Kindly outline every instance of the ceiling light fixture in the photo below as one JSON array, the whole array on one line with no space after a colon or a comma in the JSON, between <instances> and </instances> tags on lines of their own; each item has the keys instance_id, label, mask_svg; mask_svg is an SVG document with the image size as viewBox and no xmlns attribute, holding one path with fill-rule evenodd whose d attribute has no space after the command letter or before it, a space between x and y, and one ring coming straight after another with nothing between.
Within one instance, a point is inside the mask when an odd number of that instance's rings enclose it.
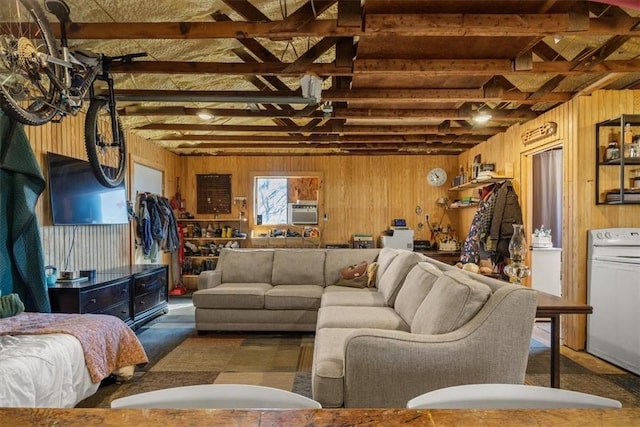
<instances>
[{"instance_id":1,"label":"ceiling light fixture","mask_svg":"<svg viewBox=\"0 0 640 427\"><path fill-rule=\"evenodd\" d=\"M200 119L205 120L209 120L213 119L214 116L208 112L204 111L200 111L202 112L198 112L197 115Z\"/></svg>"},{"instance_id":2,"label":"ceiling light fixture","mask_svg":"<svg viewBox=\"0 0 640 427\"><path fill-rule=\"evenodd\" d=\"M488 113L483 111L479 111L473 118L473 120L477 123L482 124L486 123L492 118L491 114Z\"/></svg>"}]
</instances>

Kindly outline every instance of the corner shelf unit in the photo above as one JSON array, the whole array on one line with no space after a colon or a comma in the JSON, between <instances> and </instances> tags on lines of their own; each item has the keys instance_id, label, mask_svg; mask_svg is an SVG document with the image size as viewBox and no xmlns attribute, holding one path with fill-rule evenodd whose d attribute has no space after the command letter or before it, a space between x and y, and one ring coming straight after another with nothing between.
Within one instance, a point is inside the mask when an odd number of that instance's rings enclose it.
<instances>
[{"instance_id":1,"label":"corner shelf unit","mask_svg":"<svg viewBox=\"0 0 640 427\"><path fill-rule=\"evenodd\" d=\"M224 246L231 242L238 242L240 248L247 239L245 232L244 237L237 237L237 235L243 233L242 229L243 221L240 219L221 219L199 218L190 218L188 219L177 219L179 226L183 228L185 246L189 243L197 247L198 252L187 251L185 247L185 255L181 267L181 277L183 280L183 285L188 288L193 288L197 285L196 281L201 271L215 269L218 258L219 248L221 244ZM223 230L226 228L230 228L237 231L235 233L236 237L221 237L215 230ZM194 235L194 230L196 223L200 228L200 235Z\"/></svg>"},{"instance_id":2,"label":"corner shelf unit","mask_svg":"<svg viewBox=\"0 0 640 427\"><path fill-rule=\"evenodd\" d=\"M640 133L640 115L623 115L619 117L595 124L595 150L596 156L595 169L595 197L596 205L609 205L640 204L640 188L631 188L624 185L631 183L631 166L636 166L640 170L640 156L633 157L625 156L626 152L624 145L624 128L628 123L636 136ZM620 157L613 160L604 160L604 153L608 143L608 134L619 131L618 138ZM617 188L601 189L601 187L617 185Z\"/></svg>"}]
</instances>

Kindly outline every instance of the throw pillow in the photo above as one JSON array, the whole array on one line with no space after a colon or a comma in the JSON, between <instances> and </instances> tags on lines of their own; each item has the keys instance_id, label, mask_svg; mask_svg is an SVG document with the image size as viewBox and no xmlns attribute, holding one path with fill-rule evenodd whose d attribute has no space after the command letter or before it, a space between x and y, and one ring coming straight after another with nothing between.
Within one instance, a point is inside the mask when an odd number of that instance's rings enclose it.
<instances>
[{"instance_id":1,"label":"throw pillow","mask_svg":"<svg viewBox=\"0 0 640 427\"><path fill-rule=\"evenodd\" d=\"M367 287L375 287L375 281L378 268L378 264L375 262L371 262L373 263L368 264L367 269Z\"/></svg>"},{"instance_id":2,"label":"throw pillow","mask_svg":"<svg viewBox=\"0 0 640 427\"><path fill-rule=\"evenodd\" d=\"M350 279L346 279L341 277L336 284L336 286L341 286L359 288L366 288L367 286L368 279L366 275L361 276Z\"/></svg>"},{"instance_id":3,"label":"throw pillow","mask_svg":"<svg viewBox=\"0 0 640 427\"><path fill-rule=\"evenodd\" d=\"M340 278L336 285L341 286L363 288L367 287L368 281L367 271L368 263L365 261L363 261L358 264L350 265L344 268L340 272Z\"/></svg>"},{"instance_id":4,"label":"throw pillow","mask_svg":"<svg viewBox=\"0 0 640 427\"><path fill-rule=\"evenodd\" d=\"M368 262L363 261L358 264L351 265L346 267L341 270L340 275L342 279L351 279L365 275L366 275Z\"/></svg>"},{"instance_id":5,"label":"throw pillow","mask_svg":"<svg viewBox=\"0 0 640 427\"><path fill-rule=\"evenodd\" d=\"M0 297L0 318L5 318L9 317L14 316L23 312L25 308L18 294L14 293L7 295Z\"/></svg>"}]
</instances>

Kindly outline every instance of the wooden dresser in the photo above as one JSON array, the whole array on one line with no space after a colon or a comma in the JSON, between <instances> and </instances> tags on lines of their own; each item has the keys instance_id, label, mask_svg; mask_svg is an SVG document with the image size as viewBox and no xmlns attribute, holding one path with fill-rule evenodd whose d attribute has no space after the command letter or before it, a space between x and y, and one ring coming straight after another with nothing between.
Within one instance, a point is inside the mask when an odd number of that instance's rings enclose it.
<instances>
[{"instance_id":1,"label":"wooden dresser","mask_svg":"<svg viewBox=\"0 0 640 427\"><path fill-rule=\"evenodd\" d=\"M135 266L110 269L98 272L93 280L71 283L59 283L49 288L52 312L65 313L80 313L107 314L117 316L134 329L155 317L168 311L168 267L164 265L133 265Z\"/></svg>"}]
</instances>

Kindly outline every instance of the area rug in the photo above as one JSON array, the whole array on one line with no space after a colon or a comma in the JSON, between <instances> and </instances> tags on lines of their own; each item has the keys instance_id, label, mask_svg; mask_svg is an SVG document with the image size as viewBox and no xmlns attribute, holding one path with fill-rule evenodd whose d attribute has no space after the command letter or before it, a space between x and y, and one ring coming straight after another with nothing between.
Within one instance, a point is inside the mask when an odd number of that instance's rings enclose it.
<instances>
[{"instance_id":1,"label":"area rug","mask_svg":"<svg viewBox=\"0 0 640 427\"><path fill-rule=\"evenodd\" d=\"M150 364L138 370L132 380L122 383L105 383L96 394L80 403L77 407L109 407L111 401L119 397L165 388L199 384L251 384L268 386L295 392L311 398L311 371L314 333L209 333L199 336L193 327L192 308L186 307L171 312L137 333L145 349L149 348ZM640 407L640 377L622 370L584 352L575 352L563 346L561 353L561 388L599 395L621 401L624 407ZM532 338L525 383L530 385L549 386L549 347Z\"/></svg>"}]
</instances>

